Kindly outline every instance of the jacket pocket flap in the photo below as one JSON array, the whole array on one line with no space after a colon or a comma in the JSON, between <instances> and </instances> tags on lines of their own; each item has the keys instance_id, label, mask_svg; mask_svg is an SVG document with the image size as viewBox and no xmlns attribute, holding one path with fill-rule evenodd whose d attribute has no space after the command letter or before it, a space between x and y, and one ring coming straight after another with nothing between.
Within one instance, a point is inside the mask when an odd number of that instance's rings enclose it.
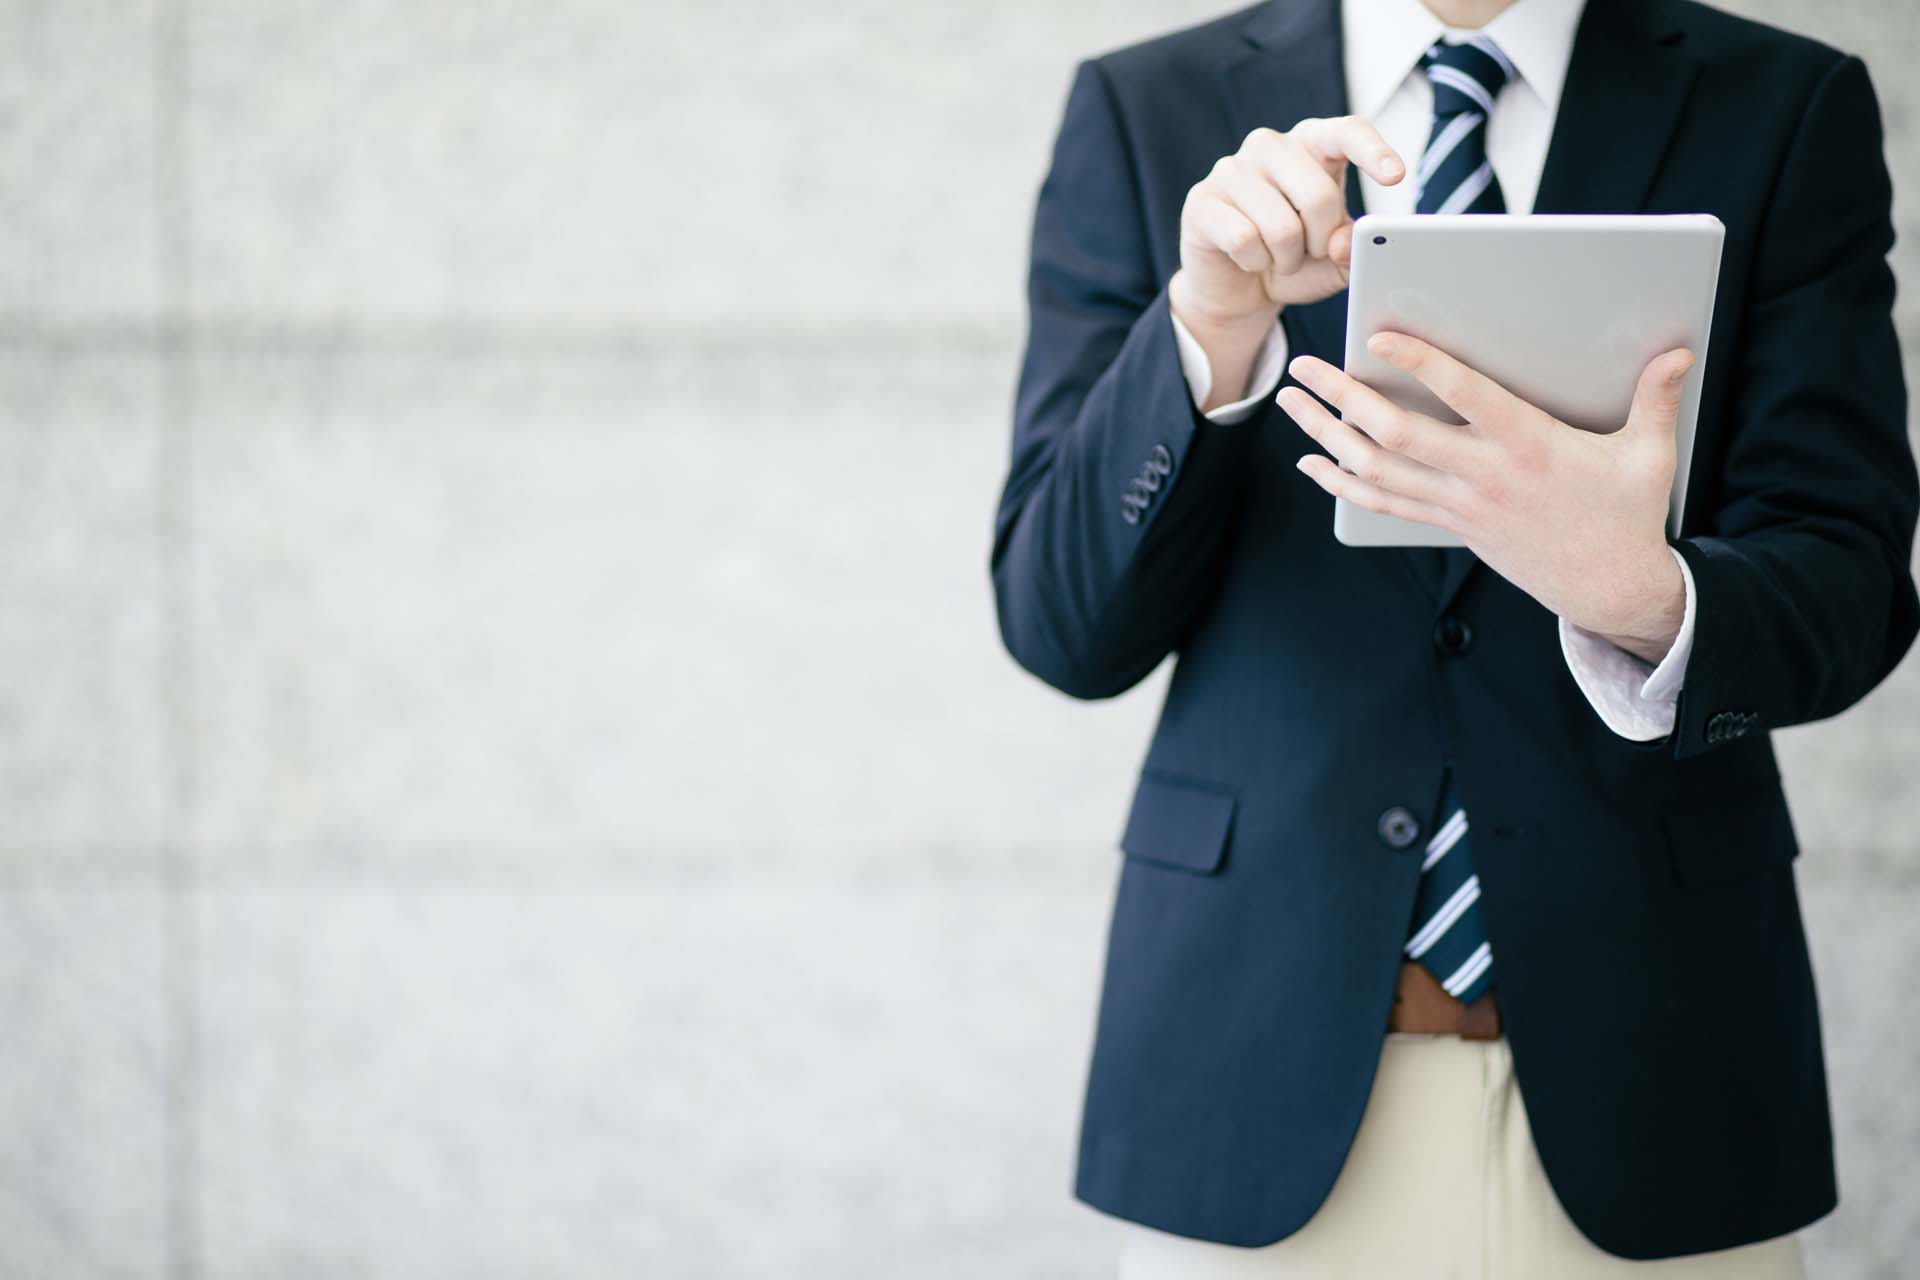
<instances>
[{"instance_id":1,"label":"jacket pocket flap","mask_svg":"<svg viewBox=\"0 0 1920 1280\"><path fill-rule=\"evenodd\" d=\"M1236 804L1234 794L1217 786L1159 775L1143 775L1136 791L1120 847L1130 857L1204 874L1216 873L1222 862Z\"/></svg>"},{"instance_id":2,"label":"jacket pocket flap","mask_svg":"<svg viewBox=\"0 0 1920 1280\"><path fill-rule=\"evenodd\" d=\"M1799 853L1785 799L1776 778L1712 795L1700 797L1666 813L1664 820L1676 875L1683 884L1694 887L1736 879L1789 863Z\"/></svg>"}]
</instances>

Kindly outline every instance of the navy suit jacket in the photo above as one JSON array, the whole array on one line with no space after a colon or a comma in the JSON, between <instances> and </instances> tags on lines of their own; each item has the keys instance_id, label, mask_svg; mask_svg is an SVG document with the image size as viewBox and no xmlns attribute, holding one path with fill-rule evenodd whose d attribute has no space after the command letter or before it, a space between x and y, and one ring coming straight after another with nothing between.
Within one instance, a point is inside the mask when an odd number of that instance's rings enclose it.
<instances>
[{"instance_id":1,"label":"navy suit jacket","mask_svg":"<svg viewBox=\"0 0 1920 1280\"><path fill-rule=\"evenodd\" d=\"M1128 816L1081 1138L1077 1195L1100 1209L1168 1231L1242 1246L1274 1242L1301 1228L1328 1195L1368 1100L1414 898L1421 842L1395 849L1375 830L1383 811L1406 805L1427 819L1447 760L1469 815L1505 1026L1539 1154L1562 1205L1589 1239L1617 1256L1655 1258L1729 1247L1793 1231L1837 1201L1818 1015L1791 863L1798 851L1767 731L1836 714L1875 687L1911 644L1918 613L1910 566L1917 501L1892 303L1890 190L1875 95L1857 58L1684 0L1593 0L1582 19L1536 204L1540 212L1714 212L1727 231L1687 509L1678 546L1698 589L1695 643L1671 738L1637 745L1606 730L1569 675L1548 611L1461 550L1438 578L1402 549L1347 549L1331 537L1332 501L1292 465L1310 442L1271 406L1241 425L1212 425L1196 413L1178 361L1166 300L1185 192L1254 128L1346 113L1335 0L1278 0L1080 66L1033 225L1030 330L991 564L1003 641L1026 670L1076 698L1116 696L1176 654L1171 682ZM1341 361L1346 300L1343 294L1283 315L1292 350Z\"/></svg>"}]
</instances>

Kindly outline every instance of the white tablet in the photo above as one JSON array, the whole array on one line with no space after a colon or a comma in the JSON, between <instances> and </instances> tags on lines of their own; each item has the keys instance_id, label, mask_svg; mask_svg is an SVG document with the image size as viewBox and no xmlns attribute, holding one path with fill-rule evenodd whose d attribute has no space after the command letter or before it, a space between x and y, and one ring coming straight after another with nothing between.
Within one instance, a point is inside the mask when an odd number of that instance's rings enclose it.
<instances>
[{"instance_id":1,"label":"white tablet","mask_svg":"<svg viewBox=\"0 0 1920 1280\"><path fill-rule=\"evenodd\" d=\"M1686 491L1724 231L1713 215L1494 215L1367 215L1356 222L1349 288L1345 367L1355 377L1402 406L1454 424L1461 420L1415 379L1367 352L1366 340L1383 329L1411 334L1446 351L1568 424L1605 433L1624 425L1640 373L1652 358L1678 346L1695 352L1678 417L1676 472L1670 500L1670 531L1677 535ZM1341 543L1356 546L1461 546L1460 538L1432 526L1370 512L1337 499L1333 532Z\"/></svg>"}]
</instances>

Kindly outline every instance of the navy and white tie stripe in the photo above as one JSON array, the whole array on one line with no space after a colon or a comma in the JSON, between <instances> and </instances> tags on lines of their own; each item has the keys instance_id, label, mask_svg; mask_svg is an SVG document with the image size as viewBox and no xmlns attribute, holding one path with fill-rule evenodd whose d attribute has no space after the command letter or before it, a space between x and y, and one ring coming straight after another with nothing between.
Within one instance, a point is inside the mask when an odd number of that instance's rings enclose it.
<instances>
[{"instance_id":1,"label":"navy and white tie stripe","mask_svg":"<svg viewBox=\"0 0 1920 1280\"><path fill-rule=\"evenodd\" d=\"M1424 965L1450 994L1469 1004L1492 986L1492 955L1479 908L1480 885L1471 860L1466 812L1454 800L1450 770L1439 813L1446 815L1425 846L1410 935L1404 948L1407 957Z\"/></svg>"},{"instance_id":2,"label":"navy and white tie stripe","mask_svg":"<svg viewBox=\"0 0 1920 1280\"><path fill-rule=\"evenodd\" d=\"M1423 56L1422 65L1433 87L1434 119L1427 147L1415 172L1418 213L1505 213L1504 198L1487 154L1487 125L1500 90L1516 75L1512 64L1494 42L1477 34L1459 45L1438 41ZM1405 955L1424 966L1453 996L1469 1004L1490 989L1493 979L1493 957L1479 907L1480 884L1472 862L1467 814L1456 801L1449 769L1439 812L1442 820L1426 844Z\"/></svg>"},{"instance_id":3,"label":"navy and white tie stripe","mask_svg":"<svg viewBox=\"0 0 1920 1280\"><path fill-rule=\"evenodd\" d=\"M1493 41L1478 35L1459 45L1438 41L1423 56L1422 65L1434 91L1434 121L1427 146L1415 175L1418 213L1505 213L1504 198L1488 157L1486 139L1488 122L1500 90L1514 75L1513 65Z\"/></svg>"}]
</instances>

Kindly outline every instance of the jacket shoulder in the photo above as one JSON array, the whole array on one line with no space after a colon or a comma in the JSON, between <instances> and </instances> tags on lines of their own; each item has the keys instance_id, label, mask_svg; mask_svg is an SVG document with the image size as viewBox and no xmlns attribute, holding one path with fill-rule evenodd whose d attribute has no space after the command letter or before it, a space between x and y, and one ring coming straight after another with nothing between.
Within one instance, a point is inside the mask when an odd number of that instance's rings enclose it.
<instances>
[{"instance_id":1,"label":"jacket shoulder","mask_svg":"<svg viewBox=\"0 0 1920 1280\"><path fill-rule=\"evenodd\" d=\"M1273 4L1296 4L1300 0L1270 0L1222 16L1096 55L1089 59L1112 83L1129 89L1144 84L1156 84L1190 75L1216 75L1223 64L1250 48L1244 32L1251 21Z\"/></svg>"},{"instance_id":2,"label":"jacket shoulder","mask_svg":"<svg viewBox=\"0 0 1920 1280\"><path fill-rule=\"evenodd\" d=\"M1776 93L1798 87L1809 91L1847 57L1845 53L1815 38L1722 10L1699 0L1665 0L1659 6L1666 23L1686 36L1689 51L1703 66L1743 77L1753 77L1753 86L1764 85Z\"/></svg>"}]
</instances>

